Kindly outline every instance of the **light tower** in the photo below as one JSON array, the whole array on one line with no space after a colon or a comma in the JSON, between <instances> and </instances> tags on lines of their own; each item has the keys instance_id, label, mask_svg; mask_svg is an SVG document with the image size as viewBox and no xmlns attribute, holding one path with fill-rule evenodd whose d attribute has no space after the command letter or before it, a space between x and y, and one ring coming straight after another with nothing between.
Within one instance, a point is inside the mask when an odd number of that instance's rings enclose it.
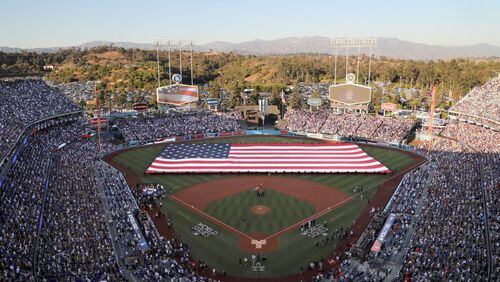
<instances>
[{"instance_id":1,"label":"light tower","mask_svg":"<svg viewBox=\"0 0 500 282\"><path fill-rule=\"evenodd\" d=\"M430 114L429 123L429 127L428 131L429 137L431 137L433 132L433 127L435 108L435 96L436 88L434 84L432 87L431 97Z\"/></svg>"},{"instance_id":2,"label":"light tower","mask_svg":"<svg viewBox=\"0 0 500 282\"><path fill-rule=\"evenodd\" d=\"M335 38L331 40L331 42L334 48L334 84L337 84L337 60L339 48L345 48L346 56L346 77L349 73L348 68L349 49L352 47L357 48L357 53L356 76L356 84L359 84L359 73L360 59L361 49L364 48L364 49L368 48L369 58L368 73L368 77L365 83L368 85L370 84L371 74L371 66L372 52L377 43L377 38L368 37L364 37L352 38L343 37L341 38Z\"/></svg>"},{"instance_id":3,"label":"light tower","mask_svg":"<svg viewBox=\"0 0 500 282\"><path fill-rule=\"evenodd\" d=\"M370 85L371 79L371 72L372 50L375 45L376 47L377 38L336 38L331 41L334 48L334 84L329 86L329 101L330 99L332 109L341 112L368 112L368 106L371 101L371 97L372 89ZM345 48L346 59L345 66L345 82L337 84L337 61L339 50L339 48ZM369 52L368 72L365 81L359 82L360 70L360 60L362 48ZM349 49L354 46L357 50L357 62L355 71L349 69Z\"/></svg>"},{"instance_id":4,"label":"light tower","mask_svg":"<svg viewBox=\"0 0 500 282\"><path fill-rule=\"evenodd\" d=\"M156 90L156 100L159 105L181 106L188 105L188 107L195 106L195 102L199 101L199 90L198 86L194 85L193 66L193 41L187 40L158 40L153 43L156 47L157 57L157 70L158 86ZM163 86L161 83L160 50L165 48L166 46L168 61L168 84ZM183 55L186 51L189 52L190 83L184 83L185 79L183 75ZM179 66L178 73L172 74L172 64L171 56L173 51L178 52L179 60Z\"/></svg>"},{"instance_id":5,"label":"light tower","mask_svg":"<svg viewBox=\"0 0 500 282\"><path fill-rule=\"evenodd\" d=\"M101 138L101 113L100 102L100 98L97 92L97 84L100 84L100 81L95 81L94 88L94 94L96 98L97 119L97 123L98 139L98 153L100 153L102 149Z\"/></svg>"},{"instance_id":6,"label":"light tower","mask_svg":"<svg viewBox=\"0 0 500 282\"><path fill-rule=\"evenodd\" d=\"M190 40L174 40L168 39L166 40L157 40L153 43L156 48L157 58L157 70L158 88L161 87L160 60L160 51L166 48L167 51L168 69L169 84L172 84L172 76L171 57L171 53L175 50L179 50L179 73L182 78L182 52L188 51L190 55L190 82L192 86L194 84L193 77L193 56L194 42Z\"/></svg>"}]
</instances>

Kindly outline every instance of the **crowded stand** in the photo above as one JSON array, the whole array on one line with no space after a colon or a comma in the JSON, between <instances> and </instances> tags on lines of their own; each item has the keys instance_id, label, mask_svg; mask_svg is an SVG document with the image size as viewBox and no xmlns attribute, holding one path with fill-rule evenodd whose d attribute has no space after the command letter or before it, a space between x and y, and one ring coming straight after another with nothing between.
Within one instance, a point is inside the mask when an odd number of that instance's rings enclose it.
<instances>
[{"instance_id":1,"label":"crowded stand","mask_svg":"<svg viewBox=\"0 0 500 282\"><path fill-rule=\"evenodd\" d=\"M297 88L298 92L304 95L309 96L310 96L315 92L319 93L322 96L327 96L329 92L330 83L307 83L301 82L297 84Z\"/></svg>"},{"instance_id":2,"label":"crowded stand","mask_svg":"<svg viewBox=\"0 0 500 282\"><path fill-rule=\"evenodd\" d=\"M484 84L474 88L455 105L449 109L450 113L458 115L458 118L475 123L486 125L498 130L500 127L500 77L497 77L490 80Z\"/></svg>"},{"instance_id":3,"label":"crowded stand","mask_svg":"<svg viewBox=\"0 0 500 282\"><path fill-rule=\"evenodd\" d=\"M393 263L397 263L406 249L405 242L407 242L410 235L411 230L415 228L415 222L420 215L423 200L427 195L427 182L434 168L432 163L424 165L405 175L399 187L394 193L392 197L392 201L388 207L382 212L385 214L393 214L395 219L392 225L392 232L388 232L383 244L383 248L379 250L372 247L371 252L371 259L381 260L388 264Z\"/></svg>"},{"instance_id":4,"label":"crowded stand","mask_svg":"<svg viewBox=\"0 0 500 282\"><path fill-rule=\"evenodd\" d=\"M148 244L148 250L142 252L141 256L129 261L126 266L127 270L138 280L160 281L206 281L206 279L196 273L198 272L206 272L208 268L207 264L201 261L196 262L191 258L191 254L189 248L181 239L174 237L168 239L160 235L150 216L151 213L155 218L165 220L165 215L157 209L156 202L149 197L143 197L135 191L135 195L141 210L140 214L137 218L141 230ZM171 226L170 218L167 217L168 225ZM213 269L214 274L215 276L215 269Z\"/></svg>"},{"instance_id":5,"label":"crowded stand","mask_svg":"<svg viewBox=\"0 0 500 282\"><path fill-rule=\"evenodd\" d=\"M486 210L489 228L491 245L492 265L497 267L492 272L494 280L498 280L500 269L500 217L499 202L500 191L499 187L500 163L500 145L497 140L500 140L500 133L480 126L459 122L455 122L448 125L441 133L441 135L451 139L459 141L464 145L472 149L475 153L478 159L478 163L482 173L482 183L484 187Z\"/></svg>"},{"instance_id":6,"label":"crowded stand","mask_svg":"<svg viewBox=\"0 0 500 282\"><path fill-rule=\"evenodd\" d=\"M58 90L47 85L45 81L41 79L10 79L8 80L0 80L0 160L14 144L19 136L27 125L38 120L49 117L69 112L81 110L81 109Z\"/></svg>"},{"instance_id":7,"label":"crowded stand","mask_svg":"<svg viewBox=\"0 0 500 282\"><path fill-rule=\"evenodd\" d=\"M328 116L320 130L321 132L326 134L335 135L339 130L340 125L342 121L343 117L341 114L335 112L331 112ZM299 114L291 113L290 114L291 116L295 115L300 116ZM292 131L298 131L302 129L300 128L297 129L299 130L295 129Z\"/></svg>"},{"instance_id":8,"label":"crowded stand","mask_svg":"<svg viewBox=\"0 0 500 282\"><path fill-rule=\"evenodd\" d=\"M383 117L382 122L375 132L373 133L372 138L379 141L399 142L399 141L403 140L413 127L416 123L412 120L408 119L397 119L393 118ZM357 131L355 134L358 136Z\"/></svg>"},{"instance_id":9,"label":"crowded stand","mask_svg":"<svg viewBox=\"0 0 500 282\"><path fill-rule=\"evenodd\" d=\"M134 193L120 173L98 159L96 140L82 140L81 136L85 121L67 121L47 124L34 131L18 148L17 156L0 184L0 278L11 281L48 280L100 280L115 281L130 278L147 281L209 281L208 275L217 271L204 262L193 262L189 248L180 238L163 238L153 223L154 218L169 217L160 212L155 201ZM313 280L372 281L387 278L399 281L407 279L418 281L439 280L498 281L500 270L500 213L499 209L500 133L480 126L461 122L450 122L431 143L418 144L416 151L429 159L425 165L406 174L386 208L373 207L374 222L365 230L364 255L350 251L346 256L334 258L331 263L339 266L330 271L326 269L327 259L315 262L303 268L319 273ZM2 152L13 146L25 126L38 119L78 110L61 92L50 87L41 80L0 81L1 108L0 147ZM401 142L415 126L414 120L355 114L339 114L327 111L304 112L288 111L285 116L290 131L358 137L387 142ZM191 134L240 131L241 112L216 113L192 111L188 112L171 112L160 116L119 120L116 124L127 140L146 140ZM394 221L379 251L374 252L370 248L385 221L392 213ZM347 229L332 234L332 240L347 237ZM107 142L102 150L107 154L117 148ZM142 189L158 190L163 187L152 184ZM493 269L488 278L487 267L490 256ZM487 99L482 96L474 94L475 99Z\"/></svg>"},{"instance_id":10,"label":"crowded stand","mask_svg":"<svg viewBox=\"0 0 500 282\"><path fill-rule=\"evenodd\" d=\"M96 188L93 164L96 156L92 153L96 147L90 142L82 142L70 140L77 138L80 131L78 127L69 126L50 130L46 135L48 138L52 137L51 148L62 143L66 145L53 153L48 190L49 196L46 200L43 211L43 223L39 239L39 246L37 252L37 276L47 280L51 279L60 280L70 277L82 279L115 280L119 275L111 243L99 199L96 195Z\"/></svg>"},{"instance_id":11,"label":"crowded stand","mask_svg":"<svg viewBox=\"0 0 500 282\"><path fill-rule=\"evenodd\" d=\"M185 279L182 281L204 281L189 268L191 262L186 245L176 239L167 240L160 236L148 215L142 219L136 218L150 250L146 252L139 247L139 238L130 221L129 211L138 212L138 206L126 183L119 173L101 164L97 164L98 172L94 171L96 164L96 142L80 139L81 123L56 126L48 130L40 131L28 142L6 178L1 185L0 223L2 227L0 235L0 272L3 278L10 280L33 280L33 276L45 280L62 280L70 278L77 280L100 280L114 281L124 279L123 269L120 269L116 257L122 260L129 258L125 267L138 279L154 280L163 279ZM119 253L114 251L113 243L118 244ZM112 146L105 146L104 151L114 150ZM111 215L108 223L105 214ZM101 203L99 193L103 194Z\"/></svg>"},{"instance_id":12,"label":"crowded stand","mask_svg":"<svg viewBox=\"0 0 500 282\"><path fill-rule=\"evenodd\" d=\"M35 226L37 226L40 215L40 207L42 202L44 191L44 183L47 177L50 153L47 146L49 140L45 140L43 138L37 138L28 143L23 149L17 160L4 179L0 191L1 195L0 208L0 225L2 228L0 231L0 276L7 280L16 281L24 281L31 280L32 276L32 250L34 246L36 238Z\"/></svg>"},{"instance_id":13,"label":"crowded stand","mask_svg":"<svg viewBox=\"0 0 500 282\"><path fill-rule=\"evenodd\" d=\"M341 120L336 134L340 136L356 136L356 132L358 127L364 122L364 116L355 114L345 114Z\"/></svg>"},{"instance_id":14,"label":"crowded stand","mask_svg":"<svg viewBox=\"0 0 500 282\"><path fill-rule=\"evenodd\" d=\"M353 137L369 139L377 141L394 142L400 142L405 139L416 123L415 120L378 116L355 114L339 114L334 112L322 111L313 112L301 111L288 111L283 118L287 121L286 130L302 133L319 133L349 137Z\"/></svg>"},{"instance_id":15,"label":"crowded stand","mask_svg":"<svg viewBox=\"0 0 500 282\"><path fill-rule=\"evenodd\" d=\"M289 111L285 116L285 118L288 122L288 130L294 131L298 131L314 133L319 133L321 127L325 121L329 113L322 111L306 112L302 112L298 115L296 111Z\"/></svg>"},{"instance_id":16,"label":"crowded stand","mask_svg":"<svg viewBox=\"0 0 500 282\"><path fill-rule=\"evenodd\" d=\"M484 233L483 215L478 157L468 148L457 142L447 139L437 139L434 143L430 155L436 163L438 167L429 185L429 196L421 214L418 225L411 243L410 250L407 254L402 271L405 276L409 276L418 280L456 280L460 279L471 280L484 280L486 276L486 239Z\"/></svg>"},{"instance_id":17,"label":"crowded stand","mask_svg":"<svg viewBox=\"0 0 500 282\"><path fill-rule=\"evenodd\" d=\"M360 124L356 132L357 136L368 139L374 136L375 132L380 126L382 124L383 120L375 116L366 116L364 122Z\"/></svg>"},{"instance_id":18,"label":"crowded stand","mask_svg":"<svg viewBox=\"0 0 500 282\"><path fill-rule=\"evenodd\" d=\"M306 118L306 122L304 125L304 128L306 132L310 132L315 133L319 132L324 122L321 122L322 121L326 120L328 114L329 113L321 111L317 111L319 112L312 112L305 114ZM316 120L321 121L317 123L307 122L307 121L311 120Z\"/></svg>"},{"instance_id":19,"label":"crowded stand","mask_svg":"<svg viewBox=\"0 0 500 282\"><path fill-rule=\"evenodd\" d=\"M500 137L500 133L482 127L461 122L456 122L448 125L431 144L423 143L416 148L420 153L428 156L428 163L406 175L382 214L386 217L390 214L395 214L396 218L379 252L366 250L365 256L352 257L343 272L348 278L353 273L358 273L360 277L372 277L374 281L388 277L392 280L414 280L418 281L435 280L487 280L489 276L492 281L498 280L499 264L499 235L498 184L500 147L497 141ZM364 233L374 242L376 233L367 228ZM492 270L487 273L490 256ZM370 268L362 265L365 260L369 261ZM487 242L491 242L491 251L488 251ZM355 247L350 254L355 253Z\"/></svg>"},{"instance_id":20,"label":"crowded stand","mask_svg":"<svg viewBox=\"0 0 500 282\"><path fill-rule=\"evenodd\" d=\"M241 113L237 112L222 113L216 114L209 112L194 111L185 113L179 112L172 112L155 117L151 117L132 119L127 119L117 122L117 126L121 131L127 141L137 140L135 141L155 140L160 138L164 138L194 134L241 131L241 127L239 121L242 118Z\"/></svg>"},{"instance_id":21,"label":"crowded stand","mask_svg":"<svg viewBox=\"0 0 500 282\"><path fill-rule=\"evenodd\" d=\"M131 276L139 280L166 280L185 279L185 281L204 281L198 276L193 272L189 251L186 245L176 239L168 240L160 236L149 216L145 211L149 210L153 202L138 194L134 195L125 180L119 172L102 163L98 165L101 182L101 186L104 190L107 213L111 215L112 234L116 234L117 252L120 261ZM134 225L139 227L139 231L134 229ZM139 205L136 201L138 198Z\"/></svg>"},{"instance_id":22,"label":"crowded stand","mask_svg":"<svg viewBox=\"0 0 500 282\"><path fill-rule=\"evenodd\" d=\"M95 91L95 81L89 81L84 83L80 82L74 82L58 84L52 84L53 87L60 90L62 94L66 95L68 97L78 105L81 101L88 101L95 98L94 90Z\"/></svg>"},{"instance_id":23,"label":"crowded stand","mask_svg":"<svg viewBox=\"0 0 500 282\"><path fill-rule=\"evenodd\" d=\"M118 255L123 259L138 256L140 251L138 247L139 241L139 236L135 233L132 225L128 217L128 212L134 212L138 210L138 207L125 180L120 176L118 172L104 164L100 163L98 166L98 177L99 175L98 186L103 190L105 205L107 212L111 218L110 223L117 239L117 243L119 244L119 250Z\"/></svg>"}]
</instances>

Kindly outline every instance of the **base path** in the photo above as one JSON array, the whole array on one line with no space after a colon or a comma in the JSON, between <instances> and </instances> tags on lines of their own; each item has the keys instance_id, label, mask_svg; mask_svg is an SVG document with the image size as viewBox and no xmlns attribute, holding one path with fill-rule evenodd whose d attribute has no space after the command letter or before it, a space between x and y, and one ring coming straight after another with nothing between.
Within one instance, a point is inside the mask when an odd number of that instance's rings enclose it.
<instances>
[{"instance_id":1,"label":"base path","mask_svg":"<svg viewBox=\"0 0 500 282\"><path fill-rule=\"evenodd\" d=\"M221 178L197 184L173 194L176 197L196 207L201 210L205 209L209 203L236 194L249 190L253 190L256 187L262 184L264 190L270 189L306 202L312 205L316 211L320 211L350 197L349 195L339 190L308 180L292 176L278 176L246 175L244 176L238 176Z\"/></svg>"},{"instance_id":2,"label":"base path","mask_svg":"<svg viewBox=\"0 0 500 282\"><path fill-rule=\"evenodd\" d=\"M333 210L337 207L354 198L338 189L332 188L312 181L290 176L267 176L257 175L255 176L237 176L214 180L198 184L182 190L170 196L171 199L202 216L225 229L236 234L240 237L240 247L247 252L262 253L268 253L274 251L278 246L278 239L282 234L300 227L301 224L318 217ZM261 184L264 190L274 190L306 202L312 205L316 209L317 213L277 232L273 234L247 234L231 226L208 214L204 210L208 204L226 197L246 191L254 189ZM263 215L269 211L269 207L261 206L252 207L252 212Z\"/></svg>"},{"instance_id":3,"label":"base path","mask_svg":"<svg viewBox=\"0 0 500 282\"><path fill-rule=\"evenodd\" d=\"M424 158L414 153L394 148L390 148L382 146L381 148L398 151L408 155L415 159L416 163L407 168L397 172L389 179L381 184L377 192L370 202L363 210L350 229L348 233L352 231L354 235L348 235L347 238L337 245L328 257L328 259L339 255L342 261L345 257L345 252L358 240L373 216L370 212L372 207L378 207L383 208L401 180L404 174L425 162ZM313 277L319 273L315 270L282 277L264 278L260 279L254 278L245 278L218 274L213 278L221 281L238 282L249 282L258 280L267 282L308 281L313 280ZM133 172L130 168L113 161L114 157L122 152L114 152L104 157L104 160L124 173L128 183L132 186L141 182L139 176ZM175 236L172 229L168 227L164 218L158 218L153 215L159 210L157 208L149 212L160 234L168 238ZM266 244L273 245L273 241L276 237L269 238L270 234L248 234L252 236L246 235L245 246L252 247L255 251L255 245L251 245L249 238L258 238L255 240L266 240ZM326 271L330 270L331 266L325 263ZM211 273L199 272L200 275L211 275ZM132 148L126 150L140 150L142 147ZM368 146L379 147L372 145L364 145ZM265 177L259 175L261 179ZM247 248L242 246L242 249Z\"/></svg>"}]
</instances>

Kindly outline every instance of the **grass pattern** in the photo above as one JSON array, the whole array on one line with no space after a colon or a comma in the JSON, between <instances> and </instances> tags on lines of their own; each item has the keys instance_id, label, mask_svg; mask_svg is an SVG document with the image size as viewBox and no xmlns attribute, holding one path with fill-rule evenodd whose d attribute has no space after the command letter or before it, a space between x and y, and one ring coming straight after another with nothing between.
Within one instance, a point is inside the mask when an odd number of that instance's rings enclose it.
<instances>
[{"instance_id":1,"label":"grass pattern","mask_svg":"<svg viewBox=\"0 0 500 282\"><path fill-rule=\"evenodd\" d=\"M319 239L314 240L305 238L296 231L286 233L279 238L280 246L276 251L267 255L266 271L262 273L255 273L249 268L238 267L238 258L248 257L252 254L246 253L239 248L239 238L234 234L200 217L191 211L173 201L165 199L162 210L170 216L176 233L182 236L183 240L189 245L194 258L209 262L215 269L224 270L230 274L253 278L259 277L266 278L278 277L299 272L301 267L305 266L310 262L327 256L338 242L316 249L315 246ZM287 174L280 177L305 179L323 184L334 189L339 189L350 195L354 194L353 190L354 186L363 186L365 189L363 201L359 197L352 201L319 218L316 222L326 222L331 231L338 228L350 226L377 191L376 187L386 180L391 175L367 174ZM256 232L279 230L289 222L296 223L298 218L311 212L310 207L278 195L266 198L271 192L266 190L267 196L257 201L271 201L265 205L272 207L277 205L283 207L280 212L279 219L267 224L256 222L245 227L241 225L241 217L247 216L250 206L261 202L254 202L256 197L245 197L245 195L234 195L221 200L213 206L209 205L206 211L217 217L231 216L224 220L239 229L249 233ZM144 172L165 145L157 145L122 152L113 161L120 163L136 173L144 183L161 183L167 187L173 192L204 182L227 176L220 174L203 174L145 175ZM394 171L399 171L413 164L416 160L400 151L361 145L362 149L370 155ZM277 136L244 136L238 137L191 141L195 142L220 143L226 142L239 143L317 143L322 141L311 139L286 138ZM218 235L205 238L194 236L190 228L200 221L218 230Z\"/></svg>"},{"instance_id":2,"label":"grass pattern","mask_svg":"<svg viewBox=\"0 0 500 282\"><path fill-rule=\"evenodd\" d=\"M273 234L293 224L316 213L314 207L310 204L295 198L273 190L265 190L265 197L257 197L254 190L249 190L212 202L206 207L205 212L217 218L227 224L247 234L256 233L260 233ZM251 212L251 208L258 205L262 205L270 208L269 214L261 215L256 215Z\"/></svg>"}]
</instances>

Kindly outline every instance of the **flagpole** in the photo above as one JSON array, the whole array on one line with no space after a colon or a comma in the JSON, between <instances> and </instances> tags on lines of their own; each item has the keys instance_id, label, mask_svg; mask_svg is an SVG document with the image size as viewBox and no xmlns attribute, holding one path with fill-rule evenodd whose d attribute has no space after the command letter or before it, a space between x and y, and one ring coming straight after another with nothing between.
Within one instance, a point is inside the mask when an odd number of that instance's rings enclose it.
<instances>
[{"instance_id":1,"label":"flagpole","mask_svg":"<svg viewBox=\"0 0 500 282\"><path fill-rule=\"evenodd\" d=\"M337 62L338 50L338 46L336 43L335 48L335 53L334 70L334 85L338 84L337 83Z\"/></svg>"},{"instance_id":2,"label":"flagpole","mask_svg":"<svg viewBox=\"0 0 500 282\"><path fill-rule=\"evenodd\" d=\"M157 74L158 84L158 88L161 87L160 76L160 70L159 53L159 47L160 43L158 41L156 45L157 61Z\"/></svg>"},{"instance_id":3,"label":"flagpole","mask_svg":"<svg viewBox=\"0 0 500 282\"><path fill-rule=\"evenodd\" d=\"M171 66L171 51L170 40L168 43L168 63L169 79L169 85L173 84L172 83L172 79Z\"/></svg>"},{"instance_id":4,"label":"flagpole","mask_svg":"<svg viewBox=\"0 0 500 282\"><path fill-rule=\"evenodd\" d=\"M182 78L183 80L182 75L182 48L183 47L179 46L179 66L181 78L181 85L182 83Z\"/></svg>"},{"instance_id":5,"label":"flagpole","mask_svg":"<svg viewBox=\"0 0 500 282\"><path fill-rule=\"evenodd\" d=\"M191 85L194 85L193 74L193 45L191 41L190 48L191 46L190 55L190 61L191 77Z\"/></svg>"},{"instance_id":6,"label":"flagpole","mask_svg":"<svg viewBox=\"0 0 500 282\"><path fill-rule=\"evenodd\" d=\"M372 55L372 47L370 44L369 51L369 58L368 75L368 86L370 86L371 78L371 71Z\"/></svg>"},{"instance_id":7,"label":"flagpole","mask_svg":"<svg viewBox=\"0 0 500 282\"><path fill-rule=\"evenodd\" d=\"M97 92L97 84L101 82L100 81L96 81L94 87L94 92L96 99L97 117L98 135L98 153L100 153L102 148L101 143L101 124L100 105L100 101L99 96Z\"/></svg>"},{"instance_id":8,"label":"flagpole","mask_svg":"<svg viewBox=\"0 0 500 282\"><path fill-rule=\"evenodd\" d=\"M359 84L359 74L360 58L360 45L358 45L357 62L356 77L356 84Z\"/></svg>"},{"instance_id":9,"label":"flagpole","mask_svg":"<svg viewBox=\"0 0 500 282\"><path fill-rule=\"evenodd\" d=\"M349 45L346 45L346 76L347 78L348 70L348 65L349 49Z\"/></svg>"}]
</instances>

